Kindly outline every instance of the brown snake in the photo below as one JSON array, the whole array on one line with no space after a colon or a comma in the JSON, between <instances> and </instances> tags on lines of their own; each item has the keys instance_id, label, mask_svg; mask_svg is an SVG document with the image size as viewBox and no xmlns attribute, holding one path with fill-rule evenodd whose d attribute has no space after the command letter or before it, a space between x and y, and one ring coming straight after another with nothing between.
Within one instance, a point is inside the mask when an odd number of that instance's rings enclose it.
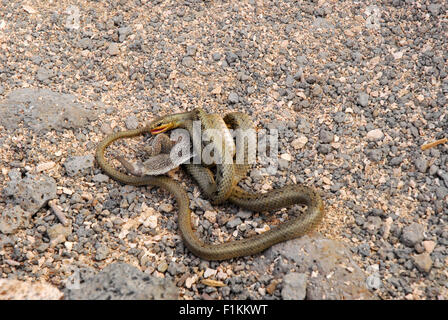
<instances>
[{"instance_id":1,"label":"brown snake","mask_svg":"<svg viewBox=\"0 0 448 320\"><path fill-rule=\"evenodd\" d=\"M324 209L323 202L319 194L312 188L295 184L263 193L254 193L246 191L236 185L243 177L248 168L247 164L236 164L233 170L234 174L230 183L230 190L227 200L243 208L253 211L270 211L297 204L307 205L306 212L285 222L266 232L244 239L218 244L208 244L200 240L192 229L188 195L178 182L166 176L148 176L138 177L125 174L117 170L107 163L104 156L105 149L117 139L134 137L149 132L156 134L180 127L190 131L192 127L192 121L198 119L198 111L204 118L205 114L200 108L189 112L168 115L158 118L143 128L115 133L110 135L100 142L96 151L96 158L103 171L114 179L123 183L138 186L148 185L160 187L170 192L175 197L179 207L178 226L185 245L196 255L206 260L222 260L259 253L277 243L302 236L318 225L324 216ZM216 193L218 183L210 169L198 164L185 165L188 172L192 175L206 195L212 200ZM248 126L248 117L238 113L233 113L224 117L230 126ZM227 184L222 189L226 189Z\"/></svg>"}]
</instances>

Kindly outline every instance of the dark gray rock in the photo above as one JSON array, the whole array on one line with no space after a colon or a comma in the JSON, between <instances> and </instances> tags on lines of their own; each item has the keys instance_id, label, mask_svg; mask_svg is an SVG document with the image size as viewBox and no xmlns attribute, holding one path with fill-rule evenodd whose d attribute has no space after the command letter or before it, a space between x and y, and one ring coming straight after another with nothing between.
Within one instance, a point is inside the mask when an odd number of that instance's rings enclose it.
<instances>
[{"instance_id":1,"label":"dark gray rock","mask_svg":"<svg viewBox=\"0 0 448 320\"><path fill-rule=\"evenodd\" d=\"M413 223L403 229L401 237L401 242L405 245L411 247L412 247L421 242L424 238L424 227L421 225L417 223Z\"/></svg>"},{"instance_id":2,"label":"dark gray rock","mask_svg":"<svg viewBox=\"0 0 448 320\"><path fill-rule=\"evenodd\" d=\"M65 161L64 166L68 175L70 176L74 176L80 173L84 173L88 170L92 168L93 168L94 162L94 156L90 154L85 156L80 156L70 157Z\"/></svg>"},{"instance_id":3,"label":"dark gray rock","mask_svg":"<svg viewBox=\"0 0 448 320\"><path fill-rule=\"evenodd\" d=\"M24 227L28 227L29 221L32 214L23 210L20 206L16 205L16 206L4 209L0 214L0 233L7 234L13 234L20 228Z\"/></svg>"},{"instance_id":4,"label":"dark gray rock","mask_svg":"<svg viewBox=\"0 0 448 320\"><path fill-rule=\"evenodd\" d=\"M66 288L64 294L65 300L156 300L179 299L178 290L172 281L165 279L152 277L133 266L125 263L115 263L108 266L95 275L88 277L75 289Z\"/></svg>"},{"instance_id":5,"label":"dark gray rock","mask_svg":"<svg viewBox=\"0 0 448 320\"><path fill-rule=\"evenodd\" d=\"M232 221L227 222L226 226L229 228L234 228L242 223L242 220L238 217L231 220Z\"/></svg>"},{"instance_id":6,"label":"dark gray rock","mask_svg":"<svg viewBox=\"0 0 448 320\"><path fill-rule=\"evenodd\" d=\"M21 208L33 214L46 205L49 200L56 198L56 183L53 178L45 175L30 175L24 178L11 179L3 191L4 195L12 198L14 203L20 205Z\"/></svg>"},{"instance_id":7,"label":"dark gray rock","mask_svg":"<svg viewBox=\"0 0 448 320\"><path fill-rule=\"evenodd\" d=\"M334 138L334 134L328 130L322 129L320 132L319 136L320 142L325 143L329 143L333 142Z\"/></svg>"},{"instance_id":8,"label":"dark gray rock","mask_svg":"<svg viewBox=\"0 0 448 320\"><path fill-rule=\"evenodd\" d=\"M306 235L301 238L289 241L275 245L265 252L266 259L274 259L279 256L281 256L293 262L297 267L299 273L305 273L311 270L315 270L316 275L308 278L307 293L307 299L373 299L374 295L366 288L366 277L364 273L354 261L349 249L341 242L324 238L316 232L311 235Z\"/></svg>"},{"instance_id":9,"label":"dark gray rock","mask_svg":"<svg viewBox=\"0 0 448 320\"><path fill-rule=\"evenodd\" d=\"M97 113L91 106L83 105L76 102L75 96L68 94L57 93L47 89L27 88L22 88L14 91L9 94L6 99L0 102L0 124L9 130L15 130L21 122L26 127L38 132L52 130L61 131L64 129L72 129L86 126L89 121L96 119Z\"/></svg>"}]
</instances>

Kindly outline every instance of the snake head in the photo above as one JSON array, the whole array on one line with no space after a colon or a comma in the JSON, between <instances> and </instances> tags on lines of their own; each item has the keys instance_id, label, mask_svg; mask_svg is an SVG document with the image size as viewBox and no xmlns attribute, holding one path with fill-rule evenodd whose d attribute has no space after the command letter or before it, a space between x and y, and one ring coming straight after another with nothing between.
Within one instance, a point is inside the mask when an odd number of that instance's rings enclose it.
<instances>
[{"instance_id":1,"label":"snake head","mask_svg":"<svg viewBox=\"0 0 448 320\"><path fill-rule=\"evenodd\" d=\"M150 123L149 126L151 134L156 135L172 129L176 127L176 125L175 121L168 116L165 117L157 118Z\"/></svg>"},{"instance_id":2,"label":"snake head","mask_svg":"<svg viewBox=\"0 0 448 320\"><path fill-rule=\"evenodd\" d=\"M182 126L182 125L186 120L190 120L192 116L191 112L186 112L182 113L179 113L163 116L155 119L149 123L149 131L154 135L162 133L166 131L174 129Z\"/></svg>"}]
</instances>

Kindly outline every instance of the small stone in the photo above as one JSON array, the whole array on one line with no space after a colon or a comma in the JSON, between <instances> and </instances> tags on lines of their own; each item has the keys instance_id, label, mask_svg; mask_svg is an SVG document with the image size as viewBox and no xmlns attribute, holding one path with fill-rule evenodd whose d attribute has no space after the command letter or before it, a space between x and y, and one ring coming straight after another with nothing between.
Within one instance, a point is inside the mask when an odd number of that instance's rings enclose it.
<instances>
[{"instance_id":1,"label":"small stone","mask_svg":"<svg viewBox=\"0 0 448 320\"><path fill-rule=\"evenodd\" d=\"M379 149L371 149L367 151L367 156L371 161L378 162L382 160L383 156L383 154L381 150Z\"/></svg>"},{"instance_id":2,"label":"small stone","mask_svg":"<svg viewBox=\"0 0 448 320\"><path fill-rule=\"evenodd\" d=\"M52 168L56 165L55 162L51 161L50 162L40 163L40 164L36 166L36 172L40 172L48 170Z\"/></svg>"},{"instance_id":3,"label":"small stone","mask_svg":"<svg viewBox=\"0 0 448 320\"><path fill-rule=\"evenodd\" d=\"M376 141L381 140L384 136L383 132L379 129L375 129L370 131L367 133L367 139L374 141Z\"/></svg>"},{"instance_id":4,"label":"small stone","mask_svg":"<svg viewBox=\"0 0 448 320\"><path fill-rule=\"evenodd\" d=\"M319 144L317 148L319 153L326 154L330 153L331 151L331 145L327 144Z\"/></svg>"},{"instance_id":5,"label":"small stone","mask_svg":"<svg viewBox=\"0 0 448 320\"><path fill-rule=\"evenodd\" d=\"M119 47L117 43L110 43L107 50L110 55L113 56L118 55L119 53Z\"/></svg>"},{"instance_id":6,"label":"small stone","mask_svg":"<svg viewBox=\"0 0 448 320\"><path fill-rule=\"evenodd\" d=\"M113 133L113 130L109 123L103 123L100 128L101 132L103 132L103 133L108 135Z\"/></svg>"},{"instance_id":7,"label":"small stone","mask_svg":"<svg viewBox=\"0 0 448 320\"><path fill-rule=\"evenodd\" d=\"M306 144L308 142L308 138L307 137L302 135L298 138L294 139L291 143L291 146L295 149L297 150L303 148Z\"/></svg>"},{"instance_id":8,"label":"small stone","mask_svg":"<svg viewBox=\"0 0 448 320\"><path fill-rule=\"evenodd\" d=\"M143 223L144 227L148 227L152 229L155 229L157 227L158 221L158 220L157 216L153 215L150 215Z\"/></svg>"},{"instance_id":9,"label":"small stone","mask_svg":"<svg viewBox=\"0 0 448 320\"><path fill-rule=\"evenodd\" d=\"M185 284L186 288L190 289L194 283L198 280L198 276L196 274L192 276L187 278L185 281Z\"/></svg>"},{"instance_id":10,"label":"small stone","mask_svg":"<svg viewBox=\"0 0 448 320\"><path fill-rule=\"evenodd\" d=\"M55 75L53 71L45 68L43 68L42 67L38 69L37 72L36 76L39 81L45 81L51 78Z\"/></svg>"},{"instance_id":11,"label":"small stone","mask_svg":"<svg viewBox=\"0 0 448 320\"><path fill-rule=\"evenodd\" d=\"M217 270L209 268L207 268L204 273L203 276L204 278L208 278L216 275L217 274Z\"/></svg>"},{"instance_id":12,"label":"small stone","mask_svg":"<svg viewBox=\"0 0 448 320\"><path fill-rule=\"evenodd\" d=\"M253 213L250 211L242 210L237 213L237 217L240 217L242 219L247 219L251 217L252 217Z\"/></svg>"},{"instance_id":13,"label":"small stone","mask_svg":"<svg viewBox=\"0 0 448 320\"><path fill-rule=\"evenodd\" d=\"M242 220L238 217L234 219L228 222L227 222L226 226L229 228L234 228L242 223Z\"/></svg>"},{"instance_id":14,"label":"small stone","mask_svg":"<svg viewBox=\"0 0 448 320\"><path fill-rule=\"evenodd\" d=\"M373 290L378 290L381 286L382 283L381 280L377 274L373 274L369 276L368 276L366 280L366 285L368 289Z\"/></svg>"},{"instance_id":15,"label":"small stone","mask_svg":"<svg viewBox=\"0 0 448 320\"><path fill-rule=\"evenodd\" d=\"M426 252L428 253L432 253L436 245L436 242L432 241L423 241L422 244L425 249Z\"/></svg>"},{"instance_id":16,"label":"small stone","mask_svg":"<svg viewBox=\"0 0 448 320\"><path fill-rule=\"evenodd\" d=\"M166 213L169 213L173 211L174 207L172 204L166 203L164 203L159 206L159 210Z\"/></svg>"},{"instance_id":17,"label":"small stone","mask_svg":"<svg viewBox=\"0 0 448 320\"><path fill-rule=\"evenodd\" d=\"M125 119L125 124L127 129L132 130L136 129L138 126L138 121L137 119L133 114Z\"/></svg>"},{"instance_id":18,"label":"small stone","mask_svg":"<svg viewBox=\"0 0 448 320\"><path fill-rule=\"evenodd\" d=\"M285 275L283 279L283 288L281 292L281 295L284 300L304 300L306 296L307 280L307 275L302 273L290 273Z\"/></svg>"},{"instance_id":19,"label":"small stone","mask_svg":"<svg viewBox=\"0 0 448 320\"><path fill-rule=\"evenodd\" d=\"M221 58L221 54L219 53L213 53L212 55L212 59L215 61L219 61Z\"/></svg>"},{"instance_id":20,"label":"small stone","mask_svg":"<svg viewBox=\"0 0 448 320\"><path fill-rule=\"evenodd\" d=\"M286 153L282 154L280 156L281 159L288 161L288 162L293 160L293 158L290 154Z\"/></svg>"},{"instance_id":21,"label":"small stone","mask_svg":"<svg viewBox=\"0 0 448 320\"><path fill-rule=\"evenodd\" d=\"M216 217L217 213L215 211L211 211L207 210L204 214L204 218L206 218L209 222L214 223L216 222Z\"/></svg>"},{"instance_id":22,"label":"small stone","mask_svg":"<svg viewBox=\"0 0 448 320\"><path fill-rule=\"evenodd\" d=\"M228 99L229 103L234 104L238 103L239 101L239 97L237 93L235 92L231 92L228 97Z\"/></svg>"},{"instance_id":23,"label":"small stone","mask_svg":"<svg viewBox=\"0 0 448 320\"><path fill-rule=\"evenodd\" d=\"M109 180L109 176L102 174L97 174L92 177L92 179L94 182L103 183L107 183Z\"/></svg>"},{"instance_id":24,"label":"small stone","mask_svg":"<svg viewBox=\"0 0 448 320\"><path fill-rule=\"evenodd\" d=\"M184 65L186 67L191 67L193 66L195 62L193 58L189 56L185 56L182 60L182 65Z\"/></svg>"},{"instance_id":25,"label":"small stone","mask_svg":"<svg viewBox=\"0 0 448 320\"><path fill-rule=\"evenodd\" d=\"M278 282L277 280L273 280L266 288L266 292L271 295L274 293L277 287Z\"/></svg>"},{"instance_id":26,"label":"small stone","mask_svg":"<svg viewBox=\"0 0 448 320\"><path fill-rule=\"evenodd\" d=\"M426 253L418 254L413 257L414 263L419 271L428 273L431 269L433 263L429 253L425 252Z\"/></svg>"},{"instance_id":27,"label":"small stone","mask_svg":"<svg viewBox=\"0 0 448 320\"><path fill-rule=\"evenodd\" d=\"M320 132L319 136L320 142L324 143L325 144L333 142L334 138L334 134L333 133L328 131L329 130L322 129Z\"/></svg>"},{"instance_id":28,"label":"small stone","mask_svg":"<svg viewBox=\"0 0 448 320\"><path fill-rule=\"evenodd\" d=\"M162 273L165 273L166 272L168 268L168 264L164 261L163 261L157 266L157 270Z\"/></svg>"},{"instance_id":29,"label":"small stone","mask_svg":"<svg viewBox=\"0 0 448 320\"><path fill-rule=\"evenodd\" d=\"M67 174L71 177L88 170L89 169L93 168L94 164L94 157L91 153L87 155L83 156L76 156L67 158L67 159L63 164L66 170Z\"/></svg>"},{"instance_id":30,"label":"small stone","mask_svg":"<svg viewBox=\"0 0 448 320\"><path fill-rule=\"evenodd\" d=\"M57 224L52 226L47 229L47 234L51 241L53 245L54 245L65 242L66 241L66 237L70 235L72 231L71 227L65 227L61 224Z\"/></svg>"},{"instance_id":31,"label":"small stone","mask_svg":"<svg viewBox=\"0 0 448 320\"><path fill-rule=\"evenodd\" d=\"M23 5L22 7L27 13L32 14L37 13L37 11L32 7L28 5Z\"/></svg>"},{"instance_id":32,"label":"small stone","mask_svg":"<svg viewBox=\"0 0 448 320\"><path fill-rule=\"evenodd\" d=\"M101 261L106 259L109 254L109 249L108 247L104 245L100 245L96 250L95 260L97 261Z\"/></svg>"},{"instance_id":33,"label":"small stone","mask_svg":"<svg viewBox=\"0 0 448 320\"><path fill-rule=\"evenodd\" d=\"M414 164L416 168L419 172L424 173L427 171L428 165L428 161L426 159L422 158L417 158L414 162Z\"/></svg>"},{"instance_id":34,"label":"small stone","mask_svg":"<svg viewBox=\"0 0 448 320\"><path fill-rule=\"evenodd\" d=\"M359 93L358 100L358 104L363 107L367 107L369 103L369 95L365 93L361 92L363 93Z\"/></svg>"},{"instance_id":35,"label":"small stone","mask_svg":"<svg viewBox=\"0 0 448 320\"><path fill-rule=\"evenodd\" d=\"M414 223L404 228L402 233L401 240L402 243L409 247L412 247L421 242L424 238L424 227L418 223Z\"/></svg>"},{"instance_id":36,"label":"small stone","mask_svg":"<svg viewBox=\"0 0 448 320\"><path fill-rule=\"evenodd\" d=\"M186 52L187 56L194 56L196 54L197 48L197 47L192 45L190 47L189 45L186 49Z\"/></svg>"},{"instance_id":37,"label":"small stone","mask_svg":"<svg viewBox=\"0 0 448 320\"><path fill-rule=\"evenodd\" d=\"M226 61L229 65L235 62L238 58L238 56L232 52L226 52Z\"/></svg>"},{"instance_id":38,"label":"small stone","mask_svg":"<svg viewBox=\"0 0 448 320\"><path fill-rule=\"evenodd\" d=\"M132 29L131 27L123 26L125 27L120 27L118 30L119 37L119 41L122 42L126 39L128 35L132 33Z\"/></svg>"}]
</instances>

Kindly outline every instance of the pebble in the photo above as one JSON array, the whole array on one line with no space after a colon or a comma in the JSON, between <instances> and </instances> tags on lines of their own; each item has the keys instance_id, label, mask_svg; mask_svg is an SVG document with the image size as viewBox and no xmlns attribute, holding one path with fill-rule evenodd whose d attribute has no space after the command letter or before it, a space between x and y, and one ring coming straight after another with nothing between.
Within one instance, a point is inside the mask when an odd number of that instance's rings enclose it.
<instances>
[{"instance_id":1,"label":"pebble","mask_svg":"<svg viewBox=\"0 0 448 320\"><path fill-rule=\"evenodd\" d=\"M41 163L36 166L36 172L38 173L44 171L46 171L53 168L56 164L56 163L52 161L48 161L50 162Z\"/></svg>"},{"instance_id":2,"label":"pebble","mask_svg":"<svg viewBox=\"0 0 448 320\"><path fill-rule=\"evenodd\" d=\"M242 223L242 220L238 217L233 219L228 222L227 222L226 226L229 228L234 228Z\"/></svg>"},{"instance_id":3,"label":"pebble","mask_svg":"<svg viewBox=\"0 0 448 320\"><path fill-rule=\"evenodd\" d=\"M157 272L158 271L162 273L165 273L166 272L168 268L168 264L164 261L162 261L162 262L158 264L157 268Z\"/></svg>"},{"instance_id":4,"label":"pebble","mask_svg":"<svg viewBox=\"0 0 448 320\"><path fill-rule=\"evenodd\" d=\"M207 268L204 273L203 276L205 278L207 278L215 276L217 274L217 270L213 269Z\"/></svg>"},{"instance_id":5,"label":"pebble","mask_svg":"<svg viewBox=\"0 0 448 320\"><path fill-rule=\"evenodd\" d=\"M369 95L365 93L361 92L358 96L358 104L363 107L367 107L369 103Z\"/></svg>"},{"instance_id":6,"label":"pebble","mask_svg":"<svg viewBox=\"0 0 448 320\"><path fill-rule=\"evenodd\" d=\"M185 56L182 60L182 65L186 67L191 67L195 64L195 60L193 58L189 56Z\"/></svg>"},{"instance_id":7,"label":"pebble","mask_svg":"<svg viewBox=\"0 0 448 320\"><path fill-rule=\"evenodd\" d=\"M138 128L139 125L138 120L133 114L125 119L125 124L127 129L129 130L133 130L137 128Z\"/></svg>"},{"instance_id":8,"label":"pebble","mask_svg":"<svg viewBox=\"0 0 448 320\"><path fill-rule=\"evenodd\" d=\"M380 278L378 275L374 274L367 277L366 282L367 288L371 290L377 290L381 287L382 283Z\"/></svg>"},{"instance_id":9,"label":"pebble","mask_svg":"<svg viewBox=\"0 0 448 320\"><path fill-rule=\"evenodd\" d=\"M108 55L114 56L118 55L120 51L119 48L118 44L116 43L110 43L108 47L107 52L110 54Z\"/></svg>"},{"instance_id":10,"label":"pebble","mask_svg":"<svg viewBox=\"0 0 448 320\"><path fill-rule=\"evenodd\" d=\"M174 206L172 204L168 203L163 203L159 206L159 210L162 212L169 213L173 211L174 210Z\"/></svg>"},{"instance_id":11,"label":"pebble","mask_svg":"<svg viewBox=\"0 0 448 320\"><path fill-rule=\"evenodd\" d=\"M297 149L302 149L307 143L308 142L308 138L307 137L302 135L298 138L294 139L291 143L291 145L294 149L299 150Z\"/></svg>"},{"instance_id":12,"label":"pebble","mask_svg":"<svg viewBox=\"0 0 448 320\"><path fill-rule=\"evenodd\" d=\"M105 260L108 256L110 251L108 247L104 245L100 245L96 250L95 259L96 261L100 261Z\"/></svg>"},{"instance_id":13,"label":"pebble","mask_svg":"<svg viewBox=\"0 0 448 320\"><path fill-rule=\"evenodd\" d=\"M334 138L334 134L328 130L322 129L320 132L319 136L320 142L327 144L333 142Z\"/></svg>"},{"instance_id":14,"label":"pebble","mask_svg":"<svg viewBox=\"0 0 448 320\"><path fill-rule=\"evenodd\" d=\"M424 173L427 171L428 167L428 161L426 159L419 157L421 158L416 158L414 162L416 168L419 172Z\"/></svg>"},{"instance_id":15,"label":"pebble","mask_svg":"<svg viewBox=\"0 0 448 320\"><path fill-rule=\"evenodd\" d=\"M370 131L369 131L366 136L368 140L377 141L381 140L384 136L383 132L379 129L375 129Z\"/></svg>"},{"instance_id":16,"label":"pebble","mask_svg":"<svg viewBox=\"0 0 448 320\"><path fill-rule=\"evenodd\" d=\"M228 98L229 103L234 104L238 103L239 101L239 97L237 93L235 92L230 92Z\"/></svg>"},{"instance_id":17,"label":"pebble","mask_svg":"<svg viewBox=\"0 0 448 320\"><path fill-rule=\"evenodd\" d=\"M429 253L427 252L419 254L413 256L414 263L418 270L419 270L422 272L429 273L430 269L431 270L433 263Z\"/></svg>"},{"instance_id":18,"label":"pebble","mask_svg":"<svg viewBox=\"0 0 448 320\"><path fill-rule=\"evenodd\" d=\"M143 222L143 226L148 227L152 229L154 229L156 228L158 224L158 220L157 216L153 215L151 216L150 216Z\"/></svg>"},{"instance_id":19,"label":"pebble","mask_svg":"<svg viewBox=\"0 0 448 320\"><path fill-rule=\"evenodd\" d=\"M217 213L214 211L210 211L208 210L204 212L204 218L206 218L209 222L214 223L216 223L216 219Z\"/></svg>"},{"instance_id":20,"label":"pebble","mask_svg":"<svg viewBox=\"0 0 448 320\"><path fill-rule=\"evenodd\" d=\"M97 174L92 177L92 181L100 183L108 183L110 179L109 176L99 173L101 174Z\"/></svg>"},{"instance_id":21,"label":"pebble","mask_svg":"<svg viewBox=\"0 0 448 320\"><path fill-rule=\"evenodd\" d=\"M433 252L436 245L436 242L432 241L423 241L422 244L425 249L425 250L427 253L431 253Z\"/></svg>"},{"instance_id":22,"label":"pebble","mask_svg":"<svg viewBox=\"0 0 448 320\"><path fill-rule=\"evenodd\" d=\"M66 241L66 237L70 235L72 232L72 230L70 226L65 227L61 224L57 224L52 226L47 229L47 234L53 244L55 244L62 243Z\"/></svg>"},{"instance_id":23,"label":"pebble","mask_svg":"<svg viewBox=\"0 0 448 320\"><path fill-rule=\"evenodd\" d=\"M404 228L402 233L401 240L403 244L409 247L412 247L421 242L424 238L424 227L418 223L414 223Z\"/></svg>"}]
</instances>

